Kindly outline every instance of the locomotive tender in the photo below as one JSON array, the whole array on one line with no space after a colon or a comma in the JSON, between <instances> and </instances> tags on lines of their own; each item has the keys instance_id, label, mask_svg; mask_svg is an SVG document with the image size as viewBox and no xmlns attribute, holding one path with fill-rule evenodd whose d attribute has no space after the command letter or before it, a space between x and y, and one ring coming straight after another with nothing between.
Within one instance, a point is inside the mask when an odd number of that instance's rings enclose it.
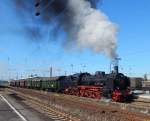
<instances>
[{"instance_id":1,"label":"locomotive tender","mask_svg":"<svg viewBox=\"0 0 150 121\"><path fill-rule=\"evenodd\" d=\"M130 81L128 77L121 73L118 73L118 67L115 67L115 71L109 74L105 74L105 72L97 72L93 75L92 75L88 73L79 73L72 75L68 76L50 77L37 77L25 79L18 80L12 81L10 82L10 86L28 88L34 89L38 89L45 90L55 92L64 93L66 94L79 96L92 98L99 99L103 97L107 98L111 98L114 101L120 102L129 100L131 96L130 89Z\"/></svg>"}]
</instances>

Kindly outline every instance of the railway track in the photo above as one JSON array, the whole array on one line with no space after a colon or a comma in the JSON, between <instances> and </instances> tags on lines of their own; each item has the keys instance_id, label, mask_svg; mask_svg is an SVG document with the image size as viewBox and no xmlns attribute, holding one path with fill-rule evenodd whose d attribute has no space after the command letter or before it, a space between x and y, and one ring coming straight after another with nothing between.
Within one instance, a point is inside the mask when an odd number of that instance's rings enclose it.
<instances>
[{"instance_id":1,"label":"railway track","mask_svg":"<svg viewBox=\"0 0 150 121\"><path fill-rule=\"evenodd\" d=\"M33 100L34 99L30 100L30 104L33 106L34 105L37 109L41 110L42 108L43 113L47 115L51 118L55 120L64 121L79 121L81 120L74 117L71 116L71 115L64 113L61 112L56 109L48 107L47 105L41 104L41 101Z\"/></svg>"},{"instance_id":2,"label":"railway track","mask_svg":"<svg viewBox=\"0 0 150 121\"><path fill-rule=\"evenodd\" d=\"M144 107L148 109L150 109L150 101L139 100L135 100L130 104L137 107L141 107L144 108Z\"/></svg>"},{"instance_id":3,"label":"railway track","mask_svg":"<svg viewBox=\"0 0 150 121\"><path fill-rule=\"evenodd\" d=\"M39 111L40 111L48 116L54 120L56 121L60 120L58 121L81 121L80 119L73 116L69 114L63 112L53 107L48 106L45 102L40 102L42 101L36 98L33 98L33 95L27 95L26 91L25 90L23 94L22 90L21 93L17 92L17 94L20 94L18 95L26 99L29 106L30 105L32 107L33 107Z\"/></svg>"},{"instance_id":4,"label":"railway track","mask_svg":"<svg viewBox=\"0 0 150 121\"><path fill-rule=\"evenodd\" d=\"M79 97L71 96L62 95L50 93L37 91L33 90L26 89L20 88L22 89L16 88L12 89L14 90L22 93L26 96L26 95L30 95L31 98L35 97L33 98L36 100L30 99L34 102L32 103L38 103L39 107L40 107L41 104L40 103L41 101L39 100L44 100L42 101L47 103L49 99L50 100L53 102L57 103L58 105L62 105L63 107L70 106L72 108L77 109L75 108L83 109L88 113L94 116L106 115L110 115L110 117L108 118L119 117L117 119L118 121L120 117L121 118L121 121L143 121L143 119L150 119L150 116L145 115L140 113L136 113L124 110L122 110L118 108L113 108L112 106L108 105L108 106L100 104L98 101L92 102L93 101L88 101L83 98L80 99ZM48 112L53 112L48 110L47 111L47 106L46 105L45 110ZM76 121L79 119L74 119L74 121ZM37 101L38 99L39 101L39 102ZM85 120L84 117L83 120ZM62 114L57 114L60 115ZM69 120L71 119L66 119ZM66 115L65 117L67 117ZM94 121L93 119L92 121Z\"/></svg>"}]
</instances>

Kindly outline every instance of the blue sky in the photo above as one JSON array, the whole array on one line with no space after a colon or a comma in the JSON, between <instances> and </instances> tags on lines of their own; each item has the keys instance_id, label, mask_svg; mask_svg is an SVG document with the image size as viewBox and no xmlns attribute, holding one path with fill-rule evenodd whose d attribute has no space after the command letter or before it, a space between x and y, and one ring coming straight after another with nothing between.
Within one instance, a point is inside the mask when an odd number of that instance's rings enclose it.
<instances>
[{"instance_id":1,"label":"blue sky","mask_svg":"<svg viewBox=\"0 0 150 121\"><path fill-rule=\"evenodd\" d=\"M1 0L0 9L0 71L0 79L16 78L18 76L19 78L26 77L30 74L37 74L40 76L48 76L48 71L50 66L52 66L54 70L54 75L61 75L66 73L71 75L72 71L71 64L73 64L73 72L87 71L93 73L98 70L109 72L110 68L110 60L102 54L97 54L87 49L77 50L63 49L60 44L53 41L51 43L43 40L53 39L47 36L49 34L45 33L46 37L43 37L40 42L37 43L29 40L29 38L24 34L23 27L26 23L22 23L14 11L12 4L12 0ZM117 51L121 59L120 64L120 71L130 76L142 76L146 73L150 74L150 63L149 65L150 57L150 1L148 0L103 0L102 4L98 8L106 14L112 22L116 23L118 27L118 46ZM30 19L25 21L30 21ZM32 22L28 23L33 24Z\"/></svg>"}]
</instances>

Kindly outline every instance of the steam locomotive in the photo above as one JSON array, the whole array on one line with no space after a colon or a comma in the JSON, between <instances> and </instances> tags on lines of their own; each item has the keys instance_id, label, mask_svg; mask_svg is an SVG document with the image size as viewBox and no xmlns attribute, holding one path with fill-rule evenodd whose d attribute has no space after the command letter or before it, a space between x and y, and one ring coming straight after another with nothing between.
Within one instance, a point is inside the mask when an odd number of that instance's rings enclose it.
<instances>
[{"instance_id":1,"label":"steam locomotive","mask_svg":"<svg viewBox=\"0 0 150 121\"><path fill-rule=\"evenodd\" d=\"M67 94L75 95L85 97L87 97L99 99L103 97L107 98L111 98L113 101L120 102L128 101L131 99L132 95L130 89L130 81L128 77L121 73L118 73L117 69L116 71L109 74L105 74L105 72L97 72L93 75L92 75L88 73L83 73L76 75L78 74L76 74L71 77L75 79L73 80L77 80L76 86L68 88L67 87L65 91L63 91ZM116 69L118 68L116 67L115 67Z\"/></svg>"},{"instance_id":2,"label":"steam locomotive","mask_svg":"<svg viewBox=\"0 0 150 121\"><path fill-rule=\"evenodd\" d=\"M54 92L63 93L71 95L74 95L83 97L87 97L96 99L100 99L103 97L112 99L113 101L120 102L127 101L131 99L130 86L130 81L128 77L121 73L118 73L118 67L116 66L114 71L113 72L109 74L105 74L105 72L101 72L99 71L92 75L89 73L79 73L68 76L50 77L38 77L25 79L12 81L10 82L10 86L19 87L36 89L40 89Z\"/></svg>"}]
</instances>

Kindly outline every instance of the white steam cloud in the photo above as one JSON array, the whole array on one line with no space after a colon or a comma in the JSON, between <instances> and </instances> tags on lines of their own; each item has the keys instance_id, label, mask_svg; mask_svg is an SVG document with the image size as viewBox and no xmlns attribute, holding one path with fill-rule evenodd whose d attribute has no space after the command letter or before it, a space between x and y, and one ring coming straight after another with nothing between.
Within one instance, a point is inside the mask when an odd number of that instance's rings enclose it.
<instances>
[{"instance_id":1,"label":"white steam cloud","mask_svg":"<svg viewBox=\"0 0 150 121\"><path fill-rule=\"evenodd\" d=\"M117 57L116 51L117 43L116 35L117 33L117 28L115 24L110 21L109 20L105 14L100 11L97 10L93 8L92 9L91 3L85 0L68 0L68 8L73 14L72 31L76 39L76 43L79 48L89 48L93 51L98 53L102 53L109 57L109 58L113 59Z\"/></svg>"},{"instance_id":2,"label":"white steam cloud","mask_svg":"<svg viewBox=\"0 0 150 121\"><path fill-rule=\"evenodd\" d=\"M38 19L35 19L31 13L33 9L33 7L31 3L37 2L37 0L15 0L16 2L16 8L21 8L21 10L17 10L17 13L22 10L23 11L18 13L25 13L22 15L24 15L22 20L26 20L28 18L33 18L34 23L41 23L41 26L45 25L47 26L52 25L52 29L50 31L50 36L54 37L53 41L54 40L57 41L57 36L61 35L62 33L58 30L63 30L66 36L65 35L65 40L62 41L65 48L68 43L70 46L70 41L71 41L75 42L77 47L82 48L89 48L93 51L97 53L101 53L104 54L110 58L113 59L117 57L116 51L117 45L117 37L116 39L117 32L117 28L115 24L111 22L105 14L95 8L97 2L102 0L40 0L40 2L38 2L39 6L37 7L37 11L40 15L39 14ZM36 38L35 41L39 43L38 39L40 40L42 39L40 38L45 36L45 32L41 31L42 29L37 26L38 27L28 26L24 28L27 30L28 36L32 38Z\"/></svg>"}]
</instances>

